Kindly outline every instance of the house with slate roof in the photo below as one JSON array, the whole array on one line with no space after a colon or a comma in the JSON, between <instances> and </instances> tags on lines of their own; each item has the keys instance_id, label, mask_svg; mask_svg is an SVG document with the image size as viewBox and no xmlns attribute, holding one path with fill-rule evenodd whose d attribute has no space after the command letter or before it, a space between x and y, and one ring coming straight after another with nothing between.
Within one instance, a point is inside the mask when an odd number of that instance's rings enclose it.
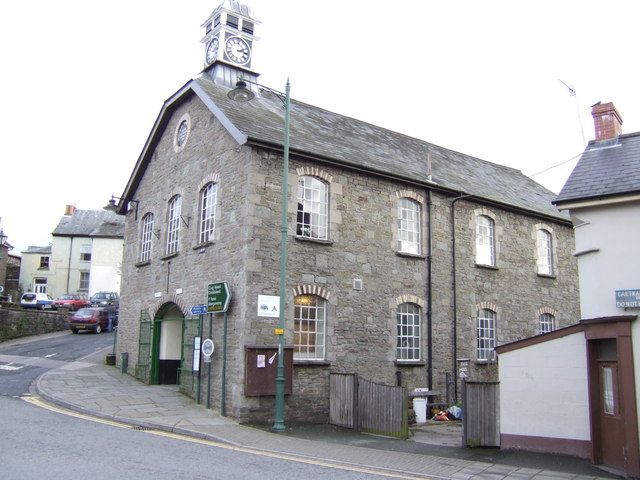
<instances>
[{"instance_id":1,"label":"house with slate roof","mask_svg":"<svg viewBox=\"0 0 640 480\"><path fill-rule=\"evenodd\" d=\"M537 337L499 346L500 368L500 419L502 448L518 448L541 452L570 454L586 458L625 477L640 478L640 455L638 445L638 402L640 361L637 350L640 340L640 327L637 316L640 306L640 256L638 249L640 236L640 133L622 134L622 116L611 102L592 106L596 138L589 143L565 185L554 202L561 211L569 211L575 222L575 253L579 268L581 320L574 325Z\"/></svg>"},{"instance_id":2,"label":"house with slate roof","mask_svg":"<svg viewBox=\"0 0 640 480\"><path fill-rule=\"evenodd\" d=\"M287 203L285 303L286 420L326 423L329 409L329 374L352 371L371 381L408 388L428 387L441 402L457 400L461 377L477 380L497 380L495 345L573 324L578 317L578 287L571 218L550 204L555 195L517 171L292 99ZM128 372L151 384L175 384L198 401L243 421L271 421L274 408L273 387L278 339L277 298L279 294L285 109L280 94L256 85L259 75L251 69L254 28L259 24L248 7L225 0L204 23L205 69L165 101L116 207L126 219L118 352L128 354ZM209 307L209 285L227 284L231 297L227 312L199 315L197 306ZM256 96L250 102L236 103L227 96L242 76ZM212 338L215 348L208 363L199 356L200 340Z\"/></svg>"},{"instance_id":3,"label":"house with slate roof","mask_svg":"<svg viewBox=\"0 0 640 480\"><path fill-rule=\"evenodd\" d=\"M52 245L45 247L30 247L22 253L22 262L20 274L20 286L23 292L31 291L47 293L54 298L67 293L83 293L90 296L99 291L120 291L124 228L124 219L112 212L103 210L79 210L72 206L67 206L64 215L52 233Z\"/></svg>"}]
</instances>

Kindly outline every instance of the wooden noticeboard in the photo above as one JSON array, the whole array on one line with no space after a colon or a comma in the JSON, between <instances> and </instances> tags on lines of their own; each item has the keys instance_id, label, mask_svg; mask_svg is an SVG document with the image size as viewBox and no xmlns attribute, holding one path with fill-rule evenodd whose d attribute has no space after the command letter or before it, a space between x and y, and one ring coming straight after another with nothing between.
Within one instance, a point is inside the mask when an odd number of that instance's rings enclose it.
<instances>
[{"instance_id":1,"label":"wooden noticeboard","mask_svg":"<svg viewBox=\"0 0 640 480\"><path fill-rule=\"evenodd\" d=\"M275 396L275 381L277 374L278 357L277 359L278 346L245 346L245 396ZM284 348L284 365L285 387L285 394L292 394L293 358L293 347L289 346Z\"/></svg>"}]
</instances>

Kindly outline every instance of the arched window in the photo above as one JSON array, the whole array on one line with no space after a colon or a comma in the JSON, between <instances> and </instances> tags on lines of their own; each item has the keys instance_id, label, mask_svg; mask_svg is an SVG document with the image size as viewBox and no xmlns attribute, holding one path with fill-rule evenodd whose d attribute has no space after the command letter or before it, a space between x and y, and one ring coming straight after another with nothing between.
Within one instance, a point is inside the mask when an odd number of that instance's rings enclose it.
<instances>
[{"instance_id":1,"label":"arched window","mask_svg":"<svg viewBox=\"0 0 640 480\"><path fill-rule=\"evenodd\" d=\"M555 318L552 314L544 313L539 316L539 330L540 334L548 333L555 329Z\"/></svg>"},{"instance_id":2,"label":"arched window","mask_svg":"<svg viewBox=\"0 0 640 480\"><path fill-rule=\"evenodd\" d=\"M553 252L552 235L548 230L542 229L537 230L537 264L538 274L547 275L553 275Z\"/></svg>"},{"instance_id":3,"label":"arched window","mask_svg":"<svg viewBox=\"0 0 640 480\"><path fill-rule=\"evenodd\" d=\"M476 218L476 264L495 266L495 238L494 234L495 230L494 225L494 221L489 217L485 215L478 215Z\"/></svg>"},{"instance_id":4,"label":"arched window","mask_svg":"<svg viewBox=\"0 0 640 480\"><path fill-rule=\"evenodd\" d=\"M496 335L496 312L488 309L481 309L478 311L477 326L477 360L493 360L495 357Z\"/></svg>"},{"instance_id":5,"label":"arched window","mask_svg":"<svg viewBox=\"0 0 640 480\"><path fill-rule=\"evenodd\" d=\"M200 191L200 224L199 243L210 242L214 240L215 218L215 213L217 193L217 183L209 183Z\"/></svg>"},{"instance_id":6,"label":"arched window","mask_svg":"<svg viewBox=\"0 0 640 480\"><path fill-rule=\"evenodd\" d=\"M142 222L142 227L140 249L140 255L139 260L142 262L149 261L151 257L153 236L154 217L153 213L148 213L143 217Z\"/></svg>"},{"instance_id":7,"label":"arched window","mask_svg":"<svg viewBox=\"0 0 640 480\"><path fill-rule=\"evenodd\" d=\"M400 252L419 254L421 253L421 230L420 226L421 212L421 204L414 200L409 198L400 198L398 202L398 230L399 246Z\"/></svg>"},{"instance_id":8,"label":"arched window","mask_svg":"<svg viewBox=\"0 0 640 480\"><path fill-rule=\"evenodd\" d=\"M421 336L420 307L412 303L403 303L398 306L396 317L397 319L397 331L396 354L397 360L420 360L420 343Z\"/></svg>"},{"instance_id":9,"label":"arched window","mask_svg":"<svg viewBox=\"0 0 640 480\"><path fill-rule=\"evenodd\" d=\"M169 202L167 239L166 250L166 254L171 254L176 253L179 249L180 216L181 214L181 195L174 195Z\"/></svg>"},{"instance_id":10,"label":"arched window","mask_svg":"<svg viewBox=\"0 0 640 480\"><path fill-rule=\"evenodd\" d=\"M321 297L314 295L299 295L294 298L294 359L301 360L299 359L323 360L325 356L326 307L326 301Z\"/></svg>"},{"instance_id":11,"label":"arched window","mask_svg":"<svg viewBox=\"0 0 640 480\"><path fill-rule=\"evenodd\" d=\"M296 235L302 237L324 240L328 239L328 188L326 183L312 176L300 176L298 184L298 192L297 197L298 205Z\"/></svg>"}]
</instances>

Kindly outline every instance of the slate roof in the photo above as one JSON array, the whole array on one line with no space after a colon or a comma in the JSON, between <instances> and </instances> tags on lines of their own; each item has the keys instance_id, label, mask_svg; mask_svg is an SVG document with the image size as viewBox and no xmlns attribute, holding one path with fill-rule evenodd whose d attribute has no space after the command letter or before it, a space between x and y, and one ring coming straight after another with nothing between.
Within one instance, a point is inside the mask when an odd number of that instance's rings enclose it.
<instances>
[{"instance_id":1,"label":"slate roof","mask_svg":"<svg viewBox=\"0 0 640 480\"><path fill-rule=\"evenodd\" d=\"M585 150L558 196L554 201L555 204L572 201L602 198L640 192L640 132L630 134L620 135L617 139L601 142L591 141Z\"/></svg>"},{"instance_id":2,"label":"slate roof","mask_svg":"<svg viewBox=\"0 0 640 480\"><path fill-rule=\"evenodd\" d=\"M21 252L21 253L28 254L50 254L52 253L52 249L51 245L47 246L29 246L28 245L27 250Z\"/></svg>"},{"instance_id":3,"label":"slate roof","mask_svg":"<svg viewBox=\"0 0 640 480\"><path fill-rule=\"evenodd\" d=\"M552 205L555 194L526 176L518 170L489 162L348 117L291 99L290 151L293 158L297 154L424 185L428 185L453 195L466 194L475 196L485 201L519 209L565 222L569 221L569 216ZM130 201L140 180L173 109L192 92L196 94L237 140L240 144L247 143L270 146L281 150L283 145L284 113L283 103L277 95L264 91L250 102L238 103L226 98L230 88L215 84L205 72L188 83L165 103L122 197ZM428 174L427 154L431 154L432 170L432 183Z\"/></svg>"},{"instance_id":4,"label":"slate roof","mask_svg":"<svg viewBox=\"0 0 640 480\"><path fill-rule=\"evenodd\" d=\"M113 238L124 238L124 218L112 212L104 210L77 210L71 215L64 215L57 226L51 234L55 236L79 236L90 237Z\"/></svg>"}]
</instances>

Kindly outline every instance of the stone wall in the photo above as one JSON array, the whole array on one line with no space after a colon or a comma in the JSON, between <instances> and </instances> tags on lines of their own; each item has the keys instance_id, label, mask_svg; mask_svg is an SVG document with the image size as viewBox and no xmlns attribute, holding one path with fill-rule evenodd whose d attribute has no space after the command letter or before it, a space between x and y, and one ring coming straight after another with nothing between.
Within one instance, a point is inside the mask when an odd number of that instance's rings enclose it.
<instances>
[{"instance_id":1,"label":"stone wall","mask_svg":"<svg viewBox=\"0 0 640 480\"><path fill-rule=\"evenodd\" d=\"M44 334L68 329L68 313L63 311L59 312L55 312L33 310L19 309L0 308L0 342L8 340L27 336Z\"/></svg>"}]
</instances>

